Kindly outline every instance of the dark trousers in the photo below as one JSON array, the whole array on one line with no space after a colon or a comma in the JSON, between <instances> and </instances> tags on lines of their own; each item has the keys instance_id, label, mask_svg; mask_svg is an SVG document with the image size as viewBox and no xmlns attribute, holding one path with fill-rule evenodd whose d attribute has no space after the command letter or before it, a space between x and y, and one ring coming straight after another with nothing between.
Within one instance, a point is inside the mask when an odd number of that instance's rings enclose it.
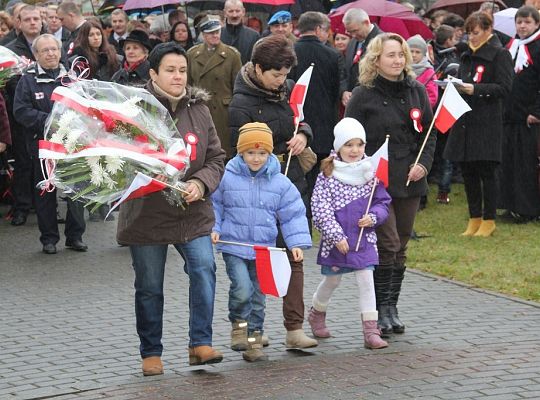
<instances>
[{"instance_id":1,"label":"dark trousers","mask_svg":"<svg viewBox=\"0 0 540 400\"><path fill-rule=\"evenodd\" d=\"M377 244L379 252L379 265L397 265L404 266L406 261L406 255L407 245L410 239L412 232L415 218L420 202L420 197L412 197L410 198L393 198L389 208L389 216L385 223L376 229L377 237Z\"/></svg>"},{"instance_id":2,"label":"dark trousers","mask_svg":"<svg viewBox=\"0 0 540 400\"><path fill-rule=\"evenodd\" d=\"M60 240L57 218L57 194L55 189L51 192L42 191L42 189L34 187L34 200L39 229L41 234L40 237L41 244L56 244ZM66 239L70 241L81 240L86 227L84 217L84 207L83 203L67 199L67 209L65 227L65 233ZM44 179L43 177L40 165L40 161L37 157L32 159L33 166L34 182L34 186Z\"/></svg>"},{"instance_id":3,"label":"dark trousers","mask_svg":"<svg viewBox=\"0 0 540 400\"><path fill-rule=\"evenodd\" d=\"M283 309L284 325L287 331L302 329L304 318L304 306L303 293L304 283L303 262L296 262L292 260L292 253L287 249L287 255L289 259L292 271L289 285L287 295L283 297Z\"/></svg>"},{"instance_id":4,"label":"dark trousers","mask_svg":"<svg viewBox=\"0 0 540 400\"><path fill-rule=\"evenodd\" d=\"M12 191L14 199L13 210L14 214L20 214L27 215L32 205L33 188L32 185L33 181L32 172L32 161L28 151L25 139L18 131L15 131L12 139L13 141L12 149L15 162L13 173Z\"/></svg>"},{"instance_id":5,"label":"dark trousers","mask_svg":"<svg viewBox=\"0 0 540 400\"><path fill-rule=\"evenodd\" d=\"M473 161L469 162L460 162L468 204L470 218L482 218L486 220L494 220L496 215L497 193L496 171L499 163L493 161Z\"/></svg>"}]
</instances>

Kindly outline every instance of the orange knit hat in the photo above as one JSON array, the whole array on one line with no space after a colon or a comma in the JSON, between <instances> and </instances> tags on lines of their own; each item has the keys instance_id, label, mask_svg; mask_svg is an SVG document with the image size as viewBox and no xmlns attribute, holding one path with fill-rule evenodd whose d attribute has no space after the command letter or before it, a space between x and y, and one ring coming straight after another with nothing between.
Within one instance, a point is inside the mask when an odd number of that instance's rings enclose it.
<instances>
[{"instance_id":1,"label":"orange knit hat","mask_svg":"<svg viewBox=\"0 0 540 400\"><path fill-rule=\"evenodd\" d=\"M272 132L266 123L253 122L255 123L248 123L242 126L239 130L239 138L237 144L237 152L241 153L250 149L256 148L254 149L262 148L269 153L272 153L273 147L273 141Z\"/></svg>"}]
</instances>

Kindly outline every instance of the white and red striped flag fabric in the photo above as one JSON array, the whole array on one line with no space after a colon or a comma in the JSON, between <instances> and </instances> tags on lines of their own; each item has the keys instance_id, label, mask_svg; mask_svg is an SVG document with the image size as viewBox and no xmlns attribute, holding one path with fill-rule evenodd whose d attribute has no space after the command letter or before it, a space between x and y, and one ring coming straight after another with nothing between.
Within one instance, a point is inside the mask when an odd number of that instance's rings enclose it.
<instances>
[{"instance_id":1,"label":"white and red striped flag fabric","mask_svg":"<svg viewBox=\"0 0 540 400\"><path fill-rule=\"evenodd\" d=\"M165 189L167 186L166 184L148 176L140 172L138 172L136 176L130 185L120 199L110 208L109 212L105 218L105 221L110 213L115 209L121 204L126 201L145 196L146 195Z\"/></svg>"},{"instance_id":2,"label":"white and red striped flag fabric","mask_svg":"<svg viewBox=\"0 0 540 400\"><path fill-rule=\"evenodd\" d=\"M260 289L263 294L271 295L277 297L282 297L286 295L288 290L291 274L291 266L286 252L281 249L276 249L263 246L253 246L256 253L256 268Z\"/></svg>"},{"instance_id":3,"label":"white and red striped flag fabric","mask_svg":"<svg viewBox=\"0 0 540 400\"><path fill-rule=\"evenodd\" d=\"M470 106L463 99L455 88L452 82L448 82L441 103L435 116L435 121L434 123L439 132L446 133L463 114L471 110Z\"/></svg>"},{"instance_id":4,"label":"white and red striped flag fabric","mask_svg":"<svg viewBox=\"0 0 540 400\"><path fill-rule=\"evenodd\" d=\"M313 65L311 65L300 77L293 88L290 96L289 103L294 113L295 119L295 125L304 120L303 108L305 101L309 85L313 70Z\"/></svg>"},{"instance_id":5,"label":"white and red striped flag fabric","mask_svg":"<svg viewBox=\"0 0 540 400\"><path fill-rule=\"evenodd\" d=\"M385 141L381 147L371 156L370 160L373 166L375 172L375 176L383 183L386 188L389 184L388 159L388 136Z\"/></svg>"}]
</instances>

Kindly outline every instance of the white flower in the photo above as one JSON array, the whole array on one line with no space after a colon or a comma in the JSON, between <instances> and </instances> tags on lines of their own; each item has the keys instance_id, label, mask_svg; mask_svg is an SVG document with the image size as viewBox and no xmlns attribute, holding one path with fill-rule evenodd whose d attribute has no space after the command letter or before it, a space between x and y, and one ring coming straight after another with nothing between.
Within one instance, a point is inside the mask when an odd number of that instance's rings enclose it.
<instances>
[{"instance_id":1,"label":"white flower","mask_svg":"<svg viewBox=\"0 0 540 400\"><path fill-rule=\"evenodd\" d=\"M63 144L64 136L61 132L57 131L59 132L54 133L49 140L50 142L54 143Z\"/></svg>"},{"instance_id":2,"label":"white flower","mask_svg":"<svg viewBox=\"0 0 540 400\"><path fill-rule=\"evenodd\" d=\"M105 179L106 172L105 171L102 167L100 163L95 164L90 166L91 170L90 179L92 184L99 187L100 186L104 183Z\"/></svg>"},{"instance_id":3,"label":"white flower","mask_svg":"<svg viewBox=\"0 0 540 400\"><path fill-rule=\"evenodd\" d=\"M79 137L84 133L84 131L80 129L73 129L68 132L66 136L65 146L68 152L73 152L76 148L79 141Z\"/></svg>"},{"instance_id":4,"label":"white flower","mask_svg":"<svg viewBox=\"0 0 540 400\"><path fill-rule=\"evenodd\" d=\"M116 189L116 183L110 176L110 175L105 173L104 176L104 184L110 189Z\"/></svg>"},{"instance_id":5,"label":"white flower","mask_svg":"<svg viewBox=\"0 0 540 400\"><path fill-rule=\"evenodd\" d=\"M117 172L121 170L125 162L124 160L123 160L119 157L106 156L105 159L105 169L108 173L112 174L116 174Z\"/></svg>"},{"instance_id":6,"label":"white flower","mask_svg":"<svg viewBox=\"0 0 540 400\"><path fill-rule=\"evenodd\" d=\"M97 165L99 166L101 157L99 156L95 156L93 157L86 157L86 161L87 163L91 168Z\"/></svg>"}]
</instances>

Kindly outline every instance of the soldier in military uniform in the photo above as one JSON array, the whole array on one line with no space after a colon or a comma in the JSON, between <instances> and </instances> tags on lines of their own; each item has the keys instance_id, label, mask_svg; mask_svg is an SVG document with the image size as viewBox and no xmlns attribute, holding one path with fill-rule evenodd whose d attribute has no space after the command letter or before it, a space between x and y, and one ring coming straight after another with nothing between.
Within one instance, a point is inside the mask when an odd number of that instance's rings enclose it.
<instances>
[{"instance_id":1,"label":"soldier in military uniform","mask_svg":"<svg viewBox=\"0 0 540 400\"><path fill-rule=\"evenodd\" d=\"M208 105L221 142L222 148L226 151L229 158L233 156L230 135L228 115L228 107L231 100L236 76L241 67L241 57L239 51L221 42L221 24L219 20L206 15L198 25L203 38L203 43L193 47L188 52L188 80L190 85L203 88L210 92L211 98Z\"/></svg>"}]
</instances>

